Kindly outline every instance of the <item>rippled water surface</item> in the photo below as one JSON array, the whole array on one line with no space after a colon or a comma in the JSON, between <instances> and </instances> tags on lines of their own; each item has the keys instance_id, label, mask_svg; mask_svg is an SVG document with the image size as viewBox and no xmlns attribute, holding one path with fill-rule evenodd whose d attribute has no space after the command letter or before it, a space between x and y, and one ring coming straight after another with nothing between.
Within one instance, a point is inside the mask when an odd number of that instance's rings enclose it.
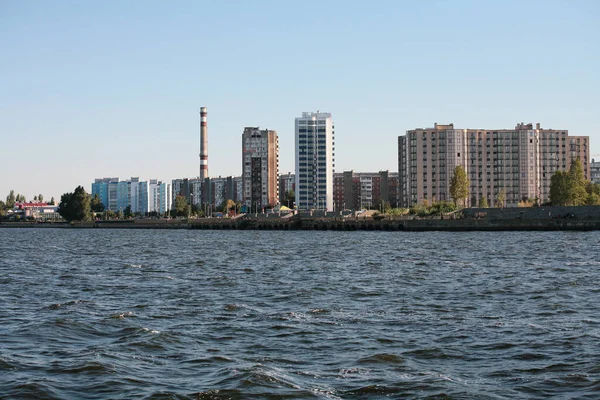
<instances>
[{"instance_id":1,"label":"rippled water surface","mask_svg":"<svg viewBox=\"0 0 600 400\"><path fill-rule=\"evenodd\" d=\"M124 398L277 399L448 398L600 398L600 233L545 232L475 233L195 231L0 229L0 398Z\"/></svg>"}]
</instances>

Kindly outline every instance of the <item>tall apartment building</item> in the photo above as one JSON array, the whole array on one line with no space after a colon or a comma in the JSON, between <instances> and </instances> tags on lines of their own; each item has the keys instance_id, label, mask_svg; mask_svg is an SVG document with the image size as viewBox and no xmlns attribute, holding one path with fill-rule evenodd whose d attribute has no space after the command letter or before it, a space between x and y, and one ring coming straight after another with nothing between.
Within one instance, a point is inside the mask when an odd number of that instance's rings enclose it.
<instances>
[{"instance_id":1,"label":"tall apartment building","mask_svg":"<svg viewBox=\"0 0 600 400\"><path fill-rule=\"evenodd\" d=\"M392 207L397 207L398 174L385 171L381 171L377 173L365 172L344 171L343 173L334 173L334 206L335 210L340 210L347 209L354 210L380 208L384 203Z\"/></svg>"},{"instance_id":2,"label":"tall apartment building","mask_svg":"<svg viewBox=\"0 0 600 400\"><path fill-rule=\"evenodd\" d=\"M131 179L126 181L119 181L116 185L116 190L117 200L116 211L124 211L127 207L131 206L133 208L131 199L132 201Z\"/></svg>"},{"instance_id":3,"label":"tall apartment building","mask_svg":"<svg viewBox=\"0 0 600 400\"><path fill-rule=\"evenodd\" d=\"M299 210L309 210L313 209L333 211L334 206L333 197L334 151L334 126L331 114L318 112L314 113L303 112L301 117L295 119L295 150L296 205Z\"/></svg>"},{"instance_id":4,"label":"tall apartment building","mask_svg":"<svg viewBox=\"0 0 600 400\"><path fill-rule=\"evenodd\" d=\"M451 200L449 189L454 167L463 165L470 182L469 193L469 204L475 207L483 197L491 205L495 203L499 192L504 190L506 198L505 205L514 206L521 200L538 198L540 204L549 201L550 178L555 171L568 171L571 161L580 157L586 179L590 179L589 158L589 137L568 137L568 130L541 129L539 122L534 129L532 124L519 123L514 129L491 130L485 129L454 129L453 124L445 125L435 124L433 128L409 130L406 135L398 137L399 183L399 203L402 208L426 201Z\"/></svg>"},{"instance_id":5,"label":"tall apartment building","mask_svg":"<svg viewBox=\"0 0 600 400\"><path fill-rule=\"evenodd\" d=\"M130 199L131 209L132 213L141 213L141 203L140 182L139 177L131 177L129 185L130 187Z\"/></svg>"},{"instance_id":6,"label":"tall apartment building","mask_svg":"<svg viewBox=\"0 0 600 400\"><path fill-rule=\"evenodd\" d=\"M264 129L262 130L257 127L245 127L242 137L242 162L243 204L252 209L261 209L267 207L273 207L277 204L279 199L278 192L278 154L279 150L278 139L276 131Z\"/></svg>"},{"instance_id":7,"label":"tall apartment building","mask_svg":"<svg viewBox=\"0 0 600 400\"><path fill-rule=\"evenodd\" d=\"M172 207L171 198L172 200L171 185L162 182L152 178L149 182L142 182L142 187L145 193L140 197L147 198L147 208L142 211L145 213L155 212L162 215L171 210Z\"/></svg>"},{"instance_id":8,"label":"tall apartment building","mask_svg":"<svg viewBox=\"0 0 600 400\"><path fill-rule=\"evenodd\" d=\"M117 183L119 182L119 178L115 177L116 178L97 178L92 185L92 197L98 194L99 198L106 209L116 211L117 209Z\"/></svg>"}]
</instances>

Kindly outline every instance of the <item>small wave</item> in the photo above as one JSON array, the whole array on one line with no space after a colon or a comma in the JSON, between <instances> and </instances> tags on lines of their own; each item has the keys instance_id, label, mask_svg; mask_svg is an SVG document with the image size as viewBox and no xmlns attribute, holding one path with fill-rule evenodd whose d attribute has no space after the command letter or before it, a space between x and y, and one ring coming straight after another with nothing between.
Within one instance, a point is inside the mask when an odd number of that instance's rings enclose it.
<instances>
[{"instance_id":1,"label":"small wave","mask_svg":"<svg viewBox=\"0 0 600 400\"><path fill-rule=\"evenodd\" d=\"M347 391L342 394L342 399L346 395L354 397L355 396L362 396L358 398L365 398L376 395L397 395L398 393L397 388L389 387L381 385L367 385L369 386L364 386L360 388Z\"/></svg>"},{"instance_id":2,"label":"small wave","mask_svg":"<svg viewBox=\"0 0 600 400\"><path fill-rule=\"evenodd\" d=\"M215 356L204 358L200 358L188 360L184 361L183 364L198 365L226 364L232 363L235 361L234 360L228 357L217 355L219 356Z\"/></svg>"},{"instance_id":3,"label":"small wave","mask_svg":"<svg viewBox=\"0 0 600 400\"><path fill-rule=\"evenodd\" d=\"M405 362L404 358L398 355L394 354L385 353L381 353L359 359L358 363L365 364L379 363L390 364L400 364Z\"/></svg>"},{"instance_id":4,"label":"small wave","mask_svg":"<svg viewBox=\"0 0 600 400\"><path fill-rule=\"evenodd\" d=\"M125 319L125 318L134 316L134 313L130 311L130 312L119 313L111 315L110 318L113 319Z\"/></svg>"},{"instance_id":5,"label":"small wave","mask_svg":"<svg viewBox=\"0 0 600 400\"><path fill-rule=\"evenodd\" d=\"M17 369L17 365L10 360L0 357L0 370L13 370Z\"/></svg>"},{"instance_id":6,"label":"small wave","mask_svg":"<svg viewBox=\"0 0 600 400\"><path fill-rule=\"evenodd\" d=\"M367 374L371 371L367 369L357 368L346 368L348 369L344 369L340 370L339 374L343 377L347 377L355 375L363 375Z\"/></svg>"},{"instance_id":7,"label":"small wave","mask_svg":"<svg viewBox=\"0 0 600 400\"><path fill-rule=\"evenodd\" d=\"M524 369L520 369L519 372L522 372L535 374L539 374L551 372L561 372L568 371L571 367L572 369L572 365L568 364L560 363L556 363L558 364L552 364L544 367L536 368Z\"/></svg>"},{"instance_id":8,"label":"small wave","mask_svg":"<svg viewBox=\"0 0 600 400\"><path fill-rule=\"evenodd\" d=\"M285 330L292 329L295 327L288 325L275 325L271 326L271 329L276 330Z\"/></svg>"},{"instance_id":9,"label":"small wave","mask_svg":"<svg viewBox=\"0 0 600 400\"><path fill-rule=\"evenodd\" d=\"M502 342L500 343L485 344L479 345L475 345L474 347L478 349L485 350L505 350L510 349L514 347L516 347L516 345L512 343Z\"/></svg>"},{"instance_id":10,"label":"small wave","mask_svg":"<svg viewBox=\"0 0 600 400\"><path fill-rule=\"evenodd\" d=\"M81 304L91 303L90 301L86 300L73 300L62 303L57 303L46 306L44 309L53 310L57 310L64 307L68 307Z\"/></svg>"},{"instance_id":11,"label":"small wave","mask_svg":"<svg viewBox=\"0 0 600 400\"><path fill-rule=\"evenodd\" d=\"M541 360L549 358L546 355L538 353L528 353L530 352L526 353L518 354L512 357L513 359L526 361Z\"/></svg>"},{"instance_id":12,"label":"small wave","mask_svg":"<svg viewBox=\"0 0 600 400\"><path fill-rule=\"evenodd\" d=\"M476 315L475 318L486 319L502 319L503 317L504 316L494 315Z\"/></svg>"},{"instance_id":13,"label":"small wave","mask_svg":"<svg viewBox=\"0 0 600 400\"><path fill-rule=\"evenodd\" d=\"M410 351L404 354L412 356L416 358L425 359L441 359L454 358L450 355L438 348L427 348L425 349L421 349Z\"/></svg>"},{"instance_id":14,"label":"small wave","mask_svg":"<svg viewBox=\"0 0 600 400\"><path fill-rule=\"evenodd\" d=\"M217 371L218 379L213 380L213 387L232 389L243 389L245 398L270 398L273 394L272 390L276 389L278 394L278 398L302 398L315 396L310 391L303 389L302 376L297 374L290 374L286 370L261 364L255 364L242 366L221 368Z\"/></svg>"},{"instance_id":15,"label":"small wave","mask_svg":"<svg viewBox=\"0 0 600 400\"><path fill-rule=\"evenodd\" d=\"M217 390L212 390L190 394L192 395L189 396L197 400L225 400L242 399L243 397L242 392L238 390L221 390L215 389Z\"/></svg>"},{"instance_id":16,"label":"small wave","mask_svg":"<svg viewBox=\"0 0 600 400\"><path fill-rule=\"evenodd\" d=\"M108 373L113 373L117 370L111 365L109 365L96 361L88 362L81 365L69 368L64 368L59 371L62 373L77 374L81 374L102 375Z\"/></svg>"},{"instance_id":17,"label":"small wave","mask_svg":"<svg viewBox=\"0 0 600 400\"><path fill-rule=\"evenodd\" d=\"M123 265L125 266L123 267L130 268L138 268L136 269L142 268L142 264L137 264L127 263Z\"/></svg>"},{"instance_id":18,"label":"small wave","mask_svg":"<svg viewBox=\"0 0 600 400\"><path fill-rule=\"evenodd\" d=\"M19 383L1 394L7 398L21 398L44 399L56 399L60 398L48 385L37 382Z\"/></svg>"}]
</instances>

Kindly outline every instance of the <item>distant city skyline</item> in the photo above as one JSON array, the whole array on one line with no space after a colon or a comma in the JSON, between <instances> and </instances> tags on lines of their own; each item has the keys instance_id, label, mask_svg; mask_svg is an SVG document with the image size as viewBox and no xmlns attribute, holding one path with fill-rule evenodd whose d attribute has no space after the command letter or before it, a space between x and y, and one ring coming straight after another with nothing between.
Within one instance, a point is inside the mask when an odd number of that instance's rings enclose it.
<instances>
[{"instance_id":1,"label":"distant city skyline","mask_svg":"<svg viewBox=\"0 0 600 400\"><path fill-rule=\"evenodd\" d=\"M279 174L295 173L294 119L304 111L325 110L335 116L335 171L397 171L397 137L412 129L450 123L465 129L500 129L524 122L568 131L571 136L590 136L590 157L600 159L600 130L596 123L600 102L600 30L596 22L600 14L600 2L512 1L489 3L474 1L378 2L376 7L358 7L350 1L306 2L301 6L268 2L208 4L187 1L171 5L150 1L142 7L120 2L90 3L66 2L28 4L12 1L0 4L0 42L6 62L0 64L0 138L3 167L0 173L0 200L12 189L30 199L41 193L48 200L81 185L89 191L89 183L100 177L156 179L168 182L179 177L198 177L200 106L209 109L209 176L241 176L240 132L247 126L269 127L279 133Z\"/></svg>"}]
</instances>

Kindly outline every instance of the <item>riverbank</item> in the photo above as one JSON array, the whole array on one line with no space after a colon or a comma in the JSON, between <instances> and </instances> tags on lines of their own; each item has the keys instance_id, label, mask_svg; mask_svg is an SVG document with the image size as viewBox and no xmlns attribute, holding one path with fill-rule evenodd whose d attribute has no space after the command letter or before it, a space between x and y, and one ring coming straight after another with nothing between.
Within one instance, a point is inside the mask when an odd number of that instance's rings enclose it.
<instances>
[{"instance_id":1,"label":"riverbank","mask_svg":"<svg viewBox=\"0 0 600 400\"><path fill-rule=\"evenodd\" d=\"M600 206L585 206L583 207L550 207L493 209L477 208L466 209L450 216L425 218L413 217L387 217L380 219L356 217L324 217L296 216L284 218L261 215L247 215L236 218L170 219L144 219L66 223L6 222L0 223L0 227L13 228L59 228L82 229L180 229L223 230L321 230L344 231L560 231L564 230L581 231L600 230Z\"/></svg>"}]
</instances>

